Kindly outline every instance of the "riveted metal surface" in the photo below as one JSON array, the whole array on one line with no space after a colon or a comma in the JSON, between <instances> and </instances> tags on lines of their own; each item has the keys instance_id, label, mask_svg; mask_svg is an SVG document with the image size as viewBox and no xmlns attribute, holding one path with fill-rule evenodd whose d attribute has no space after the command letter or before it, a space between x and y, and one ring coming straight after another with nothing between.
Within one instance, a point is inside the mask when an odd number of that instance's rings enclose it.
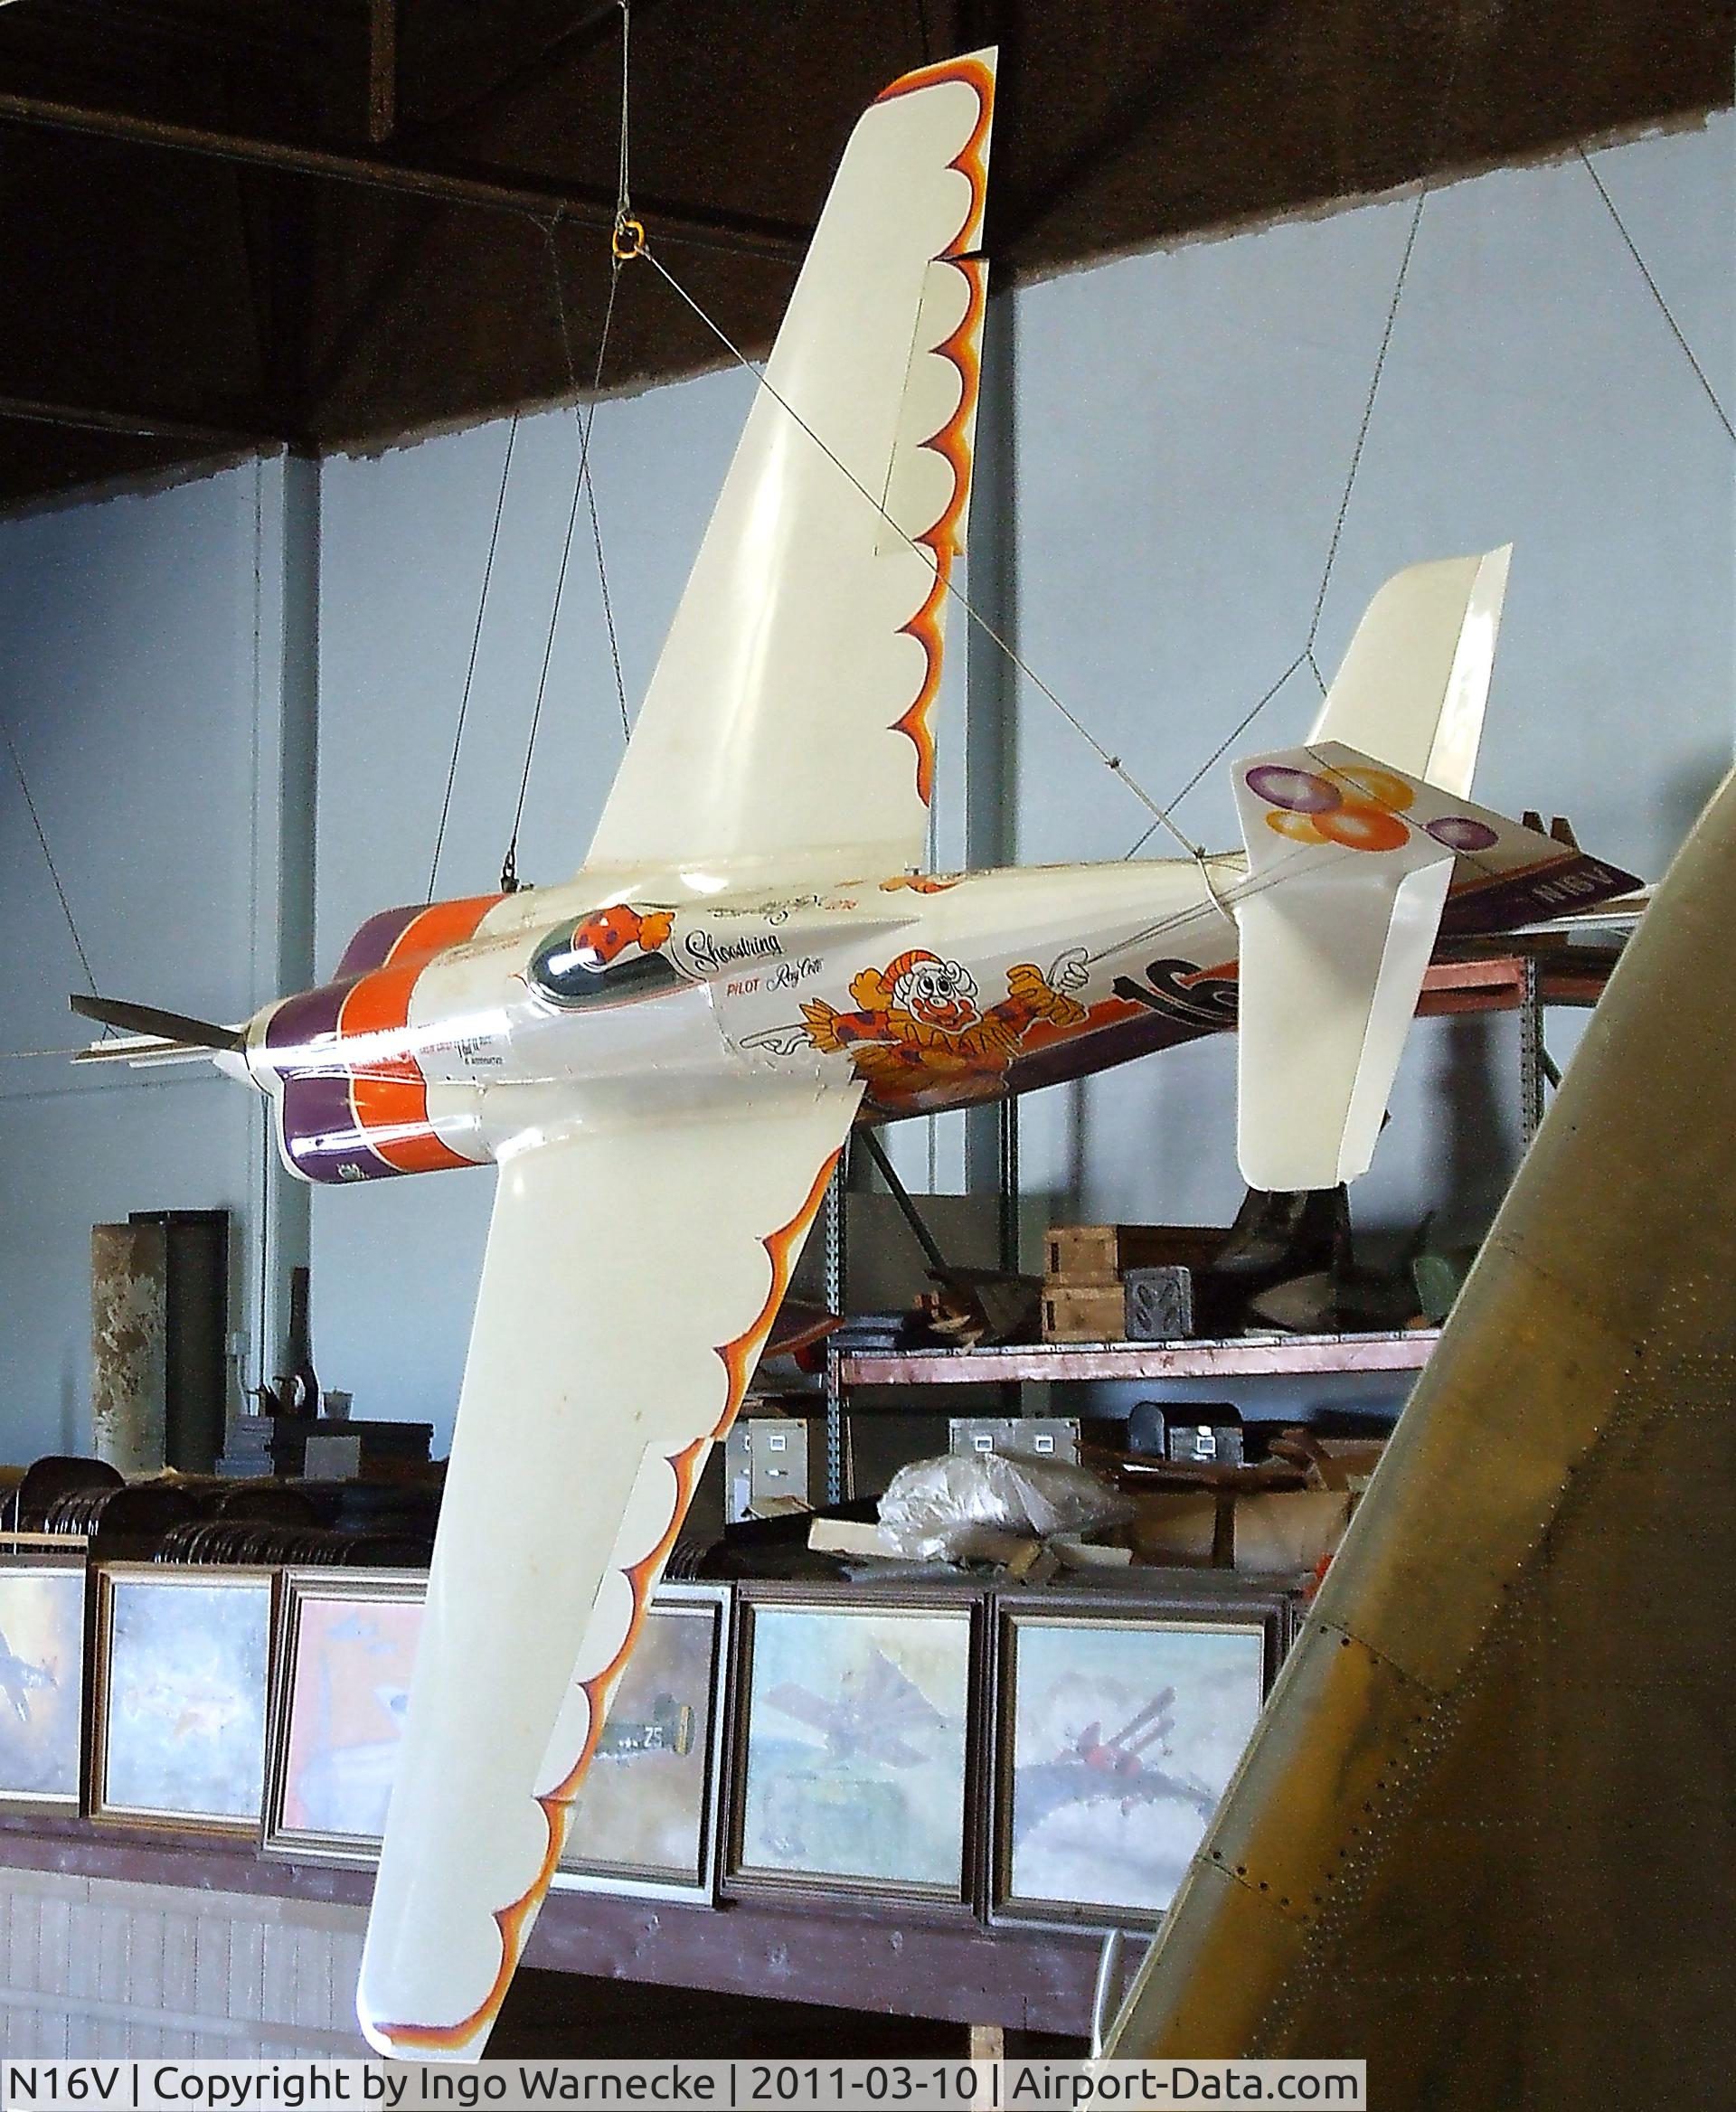
<instances>
[{"instance_id":1,"label":"riveted metal surface","mask_svg":"<svg viewBox=\"0 0 1736 2112\"><path fill-rule=\"evenodd\" d=\"M1736 797L1727 783L1683 852L1605 998L1391 1447L1110 2045L1117 2053L1361 2054L1382 2111L1726 2105L1736 2062L1727 1921L1736 1807L1736 1112L1728 1086L1736 957L1719 936L1736 894ZM1279 1900L1335 1867L1341 1873L1304 1925L1248 1886L1280 1884ZM1403 1769L1369 1779L1408 1727Z\"/></svg>"}]
</instances>

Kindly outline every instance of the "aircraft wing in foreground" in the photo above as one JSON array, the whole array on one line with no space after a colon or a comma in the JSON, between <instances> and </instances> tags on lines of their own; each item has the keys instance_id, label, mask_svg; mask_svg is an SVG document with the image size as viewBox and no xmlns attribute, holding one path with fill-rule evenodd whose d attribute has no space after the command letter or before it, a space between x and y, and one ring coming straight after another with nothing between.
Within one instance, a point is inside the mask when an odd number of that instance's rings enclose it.
<instances>
[{"instance_id":1,"label":"aircraft wing in foreground","mask_svg":"<svg viewBox=\"0 0 1736 2112\"><path fill-rule=\"evenodd\" d=\"M502 1162L405 1730L358 1993L358 2013L373 2044L394 2055L463 2059L479 2054L560 1854L571 1803L707 1451L732 1419L860 1098L859 1088L763 1089L672 1117L620 1104L580 1105L567 1132L527 1146Z\"/></svg>"}]
</instances>

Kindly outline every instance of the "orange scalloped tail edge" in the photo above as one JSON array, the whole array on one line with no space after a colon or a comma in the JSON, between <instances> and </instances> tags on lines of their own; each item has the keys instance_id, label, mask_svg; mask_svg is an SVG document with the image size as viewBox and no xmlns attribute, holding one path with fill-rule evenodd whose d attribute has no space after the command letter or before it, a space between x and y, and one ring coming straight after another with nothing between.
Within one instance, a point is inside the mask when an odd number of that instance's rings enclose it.
<instances>
[{"instance_id":1,"label":"orange scalloped tail edge","mask_svg":"<svg viewBox=\"0 0 1736 2112\"><path fill-rule=\"evenodd\" d=\"M390 2025L382 2029L395 2048L432 2051L460 2047L494 2023L517 1966L531 1920L550 1886L564 1841L567 1814L603 1729L607 1698L618 1679L642 1627L654 1583L666 1560L693 1494L700 1465L712 1444L726 1434L741 1405L746 1387L788 1286L797 1253L816 1213L840 1154L836 1149L826 1158L801 1207L786 1224L761 1240L771 1263L772 1284L760 1312L743 1333L715 1350L728 1376L725 1407L712 1432L669 1457L678 1489L669 1524L653 1550L625 1570L633 1595L633 1612L623 1642L608 1667L582 1683L590 1703L587 1738L571 1768L558 1785L537 1797L548 1829L548 1842L539 1871L524 1895L494 1915L502 1940L502 1961L487 1994L468 2017L446 2026Z\"/></svg>"}]
</instances>

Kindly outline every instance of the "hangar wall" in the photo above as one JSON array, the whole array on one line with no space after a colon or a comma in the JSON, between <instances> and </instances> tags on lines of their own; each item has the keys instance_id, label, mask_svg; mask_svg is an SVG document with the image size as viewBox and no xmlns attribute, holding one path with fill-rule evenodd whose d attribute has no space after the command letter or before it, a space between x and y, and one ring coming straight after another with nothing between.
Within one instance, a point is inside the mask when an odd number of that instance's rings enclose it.
<instances>
[{"instance_id":1,"label":"hangar wall","mask_svg":"<svg viewBox=\"0 0 1736 2112\"><path fill-rule=\"evenodd\" d=\"M310 467L272 458L146 496L124 496L0 523L0 701L98 986L223 1021L242 1018L306 965L313 776L314 635L312 546L316 486ZM258 1335L261 1221L284 1269L306 1251L306 1210L288 1183L266 1184L264 1106L202 1064L137 1072L122 1067L87 1070L20 1051L66 1050L90 1036L66 1006L85 978L14 774L0 756L0 1458L89 1447L90 1226L142 1209L230 1207L244 1230L231 1258L231 1325Z\"/></svg>"},{"instance_id":2,"label":"hangar wall","mask_svg":"<svg viewBox=\"0 0 1736 2112\"><path fill-rule=\"evenodd\" d=\"M1735 452L1581 165L1574 162L1486 174L1427 199L1319 627L1316 657L1328 681L1370 596L1400 564L1513 542L1514 557L1477 786L1484 804L1571 816L1585 845L1655 879L1731 760ZM1303 649L1413 207L1402 199L1125 263L1033 288L1018 302L1018 504L1021 647L1156 797L1168 799ZM1233 1062L1226 1047L1203 1042L1024 1104L1021 1168L1028 1183L1071 1196L1091 1219L1215 1221L1240 1199L1231 1151L1200 1145L1233 1134ZM1399 1227L1431 1205L1476 1231L1491 1217L1518 1154L1516 1037L1509 1022L1425 1022L1410 1041L1379 1154L1354 1196L1358 1221ZM1728 411L1736 387L1729 244L1736 125L1723 114L1701 133L1638 141L1596 157L1600 174ZM1020 703L1019 859L1118 858L1149 823L1042 698ZM1292 745L1306 734L1320 694L1304 668L1259 715L1239 751ZM1220 765L1184 804L1182 820L1213 848L1237 842L1227 776ZM1551 1045L1571 1048L1576 1015L1556 1014Z\"/></svg>"},{"instance_id":3,"label":"hangar wall","mask_svg":"<svg viewBox=\"0 0 1736 2112\"><path fill-rule=\"evenodd\" d=\"M189 486L0 523L0 690L100 982L109 991L233 1017L269 993L278 902L297 898L297 850L317 869L314 958L326 967L369 910L425 893L507 431L505 420L318 471L317 819L282 740L315 641L295 615L295 564L311 554L307 466L252 464ZM1370 592L1400 562L1513 539L1517 547L1479 791L1493 805L1568 812L1589 846L1655 873L1731 758L1731 449L1580 166L1491 174L1436 194L1427 206L1316 640L1328 674ZM1014 579L1019 648L1156 794L1168 796L1302 648L1411 209L1402 198L1119 263L1025 290L1013 301L1012 544L989 553ZM1 1457L86 1441L88 1223L144 1206L231 1204L254 1268L260 1181L258 1113L241 1091L199 1071L75 1081L54 1062L0 1062ZM448 1430L492 1183L481 1174L312 1197L316 1349L322 1373L371 1414L429 1417ZM1090 1218L1213 1218L1235 1203L1230 1051L1207 1043L1024 1105L1025 1185ZM573 420L547 413L522 421L439 876L442 892L492 887L512 818L571 488ZM743 413L750 383L733 372L599 408L593 451L628 701L640 693ZM1359 1218L1400 1228L1437 1201L1473 1228L1491 1212L1514 1153L1512 1034L1502 1023L1464 1021L1419 1030ZM1726 244L1734 127L1722 116L1703 130L1612 149L1599 165L1715 387L1735 396ZM580 515L519 849L521 872L549 880L577 863L622 740L584 515ZM1042 698L1008 685L981 652L970 667L977 711L1004 712L1016 854L1024 862L1122 855L1146 819ZM0 1050L62 1047L76 964L14 782L0 782ZM964 1157L956 1124L898 1139L907 1178L957 1186ZM935 850L943 865L967 853L959 713L952 713ZM1300 736L1313 701L1297 675L1256 721L1269 746ZM1183 811L1208 841L1233 841L1227 796L1208 781ZM987 593L989 520L978 519L976 573ZM237 1281L238 1326L258 1308L252 1281ZM277 1227L280 1259L298 1237L293 1215Z\"/></svg>"}]
</instances>

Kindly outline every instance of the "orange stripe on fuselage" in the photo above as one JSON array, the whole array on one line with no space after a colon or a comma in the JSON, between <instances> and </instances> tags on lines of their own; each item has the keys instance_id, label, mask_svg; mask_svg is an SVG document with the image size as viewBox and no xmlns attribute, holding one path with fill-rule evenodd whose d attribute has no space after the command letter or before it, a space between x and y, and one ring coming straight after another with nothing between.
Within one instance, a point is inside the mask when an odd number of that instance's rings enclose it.
<instances>
[{"instance_id":1,"label":"orange stripe on fuselage","mask_svg":"<svg viewBox=\"0 0 1736 2112\"><path fill-rule=\"evenodd\" d=\"M400 965L411 960L425 962L437 953L470 939L486 913L505 897L496 894L431 903L406 926L387 954L385 966Z\"/></svg>"},{"instance_id":2,"label":"orange stripe on fuselage","mask_svg":"<svg viewBox=\"0 0 1736 2112\"><path fill-rule=\"evenodd\" d=\"M489 910L503 898L494 895L431 904L407 926L389 952L386 965L360 977L344 997L337 1023L340 1040L366 1036L394 1037L407 1029L411 995L421 972L435 956L470 938ZM374 1153L395 1170L405 1174L461 1167L474 1163L448 1147L433 1130L428 1108L427 1083L412 1055L408 1051L357 1064L350 1071L349 1092L357 1127Z\"/></svg>"}]
</instances>

